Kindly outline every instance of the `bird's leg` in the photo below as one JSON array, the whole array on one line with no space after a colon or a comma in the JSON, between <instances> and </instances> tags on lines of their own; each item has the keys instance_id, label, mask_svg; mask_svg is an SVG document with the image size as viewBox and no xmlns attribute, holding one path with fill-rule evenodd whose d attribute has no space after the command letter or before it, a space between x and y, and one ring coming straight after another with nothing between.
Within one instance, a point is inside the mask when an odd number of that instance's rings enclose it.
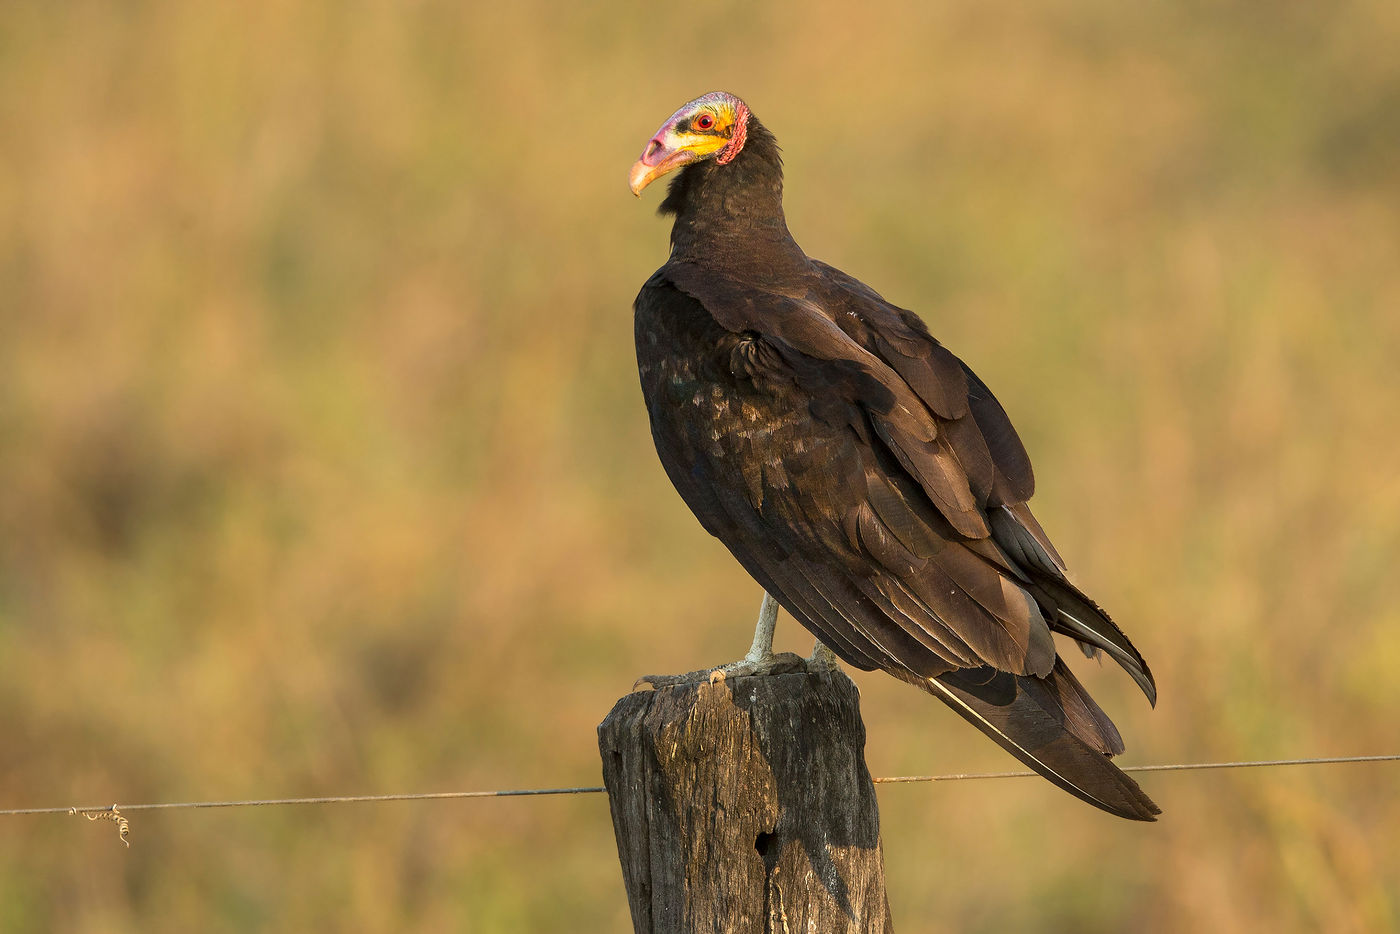
<instances>
[{"instance_id":1,"label":"bird's leg","mask_svg":"<svg viewBox=\"0 0 1400 934\"><path fill-rule=\"evenodd\" d=\"M743 659L714 669L709 673L709 681L714 684L728 677L757 676L795 669L792 662L795 657L780 659L774 655L772 648L779 606L775 598L765 591L762 602L751 648Z\"/></svg>"},{"instance_id":2,"label":"bird's leg","mask_svg":"<svg viewBox=\"0 0 1400 934\"><path fill-rule=\"evenodd\" d=\"M827 645L819 639L815 643L812 653L806 660L807 671L832 671L839 670L839 659Z\"/></svg>"},{"instance_id":3,"label":"bird's leg","mask_svg":"<svg viewBox=\"0 0 1400 934\"><path fill-rule=\"evenodd\" d=\"M706 680L716 684L730 677L754 676L801 671L805 662L791 652L778 656L773 653L772 646L779 606L776 600L765 591L751 648L744 658L732 663L682 675L648 675L637 680L636 685L647 683L658 689L675 685Z\"/></svg>"},{"instance_id":4,"label":"bird's leg","mask_svg":"<svg viewBox=\"0 0 1400 934\"><path fill-rule=\"evenodd\" d=\"M771 595L765 591L763 596L753 641L749 651L743 660L734 665L748 665L757 668L771 667L774 657L772 649L779 605Z\"/></svg>"}]
</instances>

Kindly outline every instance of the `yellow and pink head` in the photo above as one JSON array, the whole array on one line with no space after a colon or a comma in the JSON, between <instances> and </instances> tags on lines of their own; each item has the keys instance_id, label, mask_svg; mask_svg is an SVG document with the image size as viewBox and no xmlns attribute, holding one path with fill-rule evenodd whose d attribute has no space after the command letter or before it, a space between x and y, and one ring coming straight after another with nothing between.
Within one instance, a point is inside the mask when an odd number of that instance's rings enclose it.
<instances>
[{"instance_id":1,"label":"yellow and pink head","mask_svg":"<svg viewBox=\"0 0 1400 934\"><path fill-rule=\"evenodd\" d=\"M716 91L702 96L682 106L661 127L648 143L641 157L632 167L629 176L629 187L636 196L652 181L680 167L709 158L722 165L736 157L744 145L750 113L743 101L728 92Z\"/></svg>"}]
</instances>

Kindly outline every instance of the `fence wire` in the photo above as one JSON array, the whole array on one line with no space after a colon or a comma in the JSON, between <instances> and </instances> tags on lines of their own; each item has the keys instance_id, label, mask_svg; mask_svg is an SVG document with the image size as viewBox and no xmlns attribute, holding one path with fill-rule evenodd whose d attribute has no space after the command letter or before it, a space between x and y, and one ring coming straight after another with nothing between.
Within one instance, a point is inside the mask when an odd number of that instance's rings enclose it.
<instances>
[{"instance_id":1,"label":"fence wire","mask_svg":"<svg viewBox=\"0 0 1400 934\"><path fill-rule=\"evenodd\" d=\"M0 817L60 814L83 816L90 820L110 820L116 822L123 842L127 842L128 822L121 811L231 808L304 805L349 804L380 802L598 794L606 791L602 786L358 795L207 801L121 804L89 807L51 807L0 809ZM1159 772L1400 761L1400 754L1303 758L1193 763L1133 765L1119 766L1124 772ZM1037 773L1025 770L1013 771L882 777L873 779L874 784L894 784L1031 777Z\"/></svg>"}]
</instances>

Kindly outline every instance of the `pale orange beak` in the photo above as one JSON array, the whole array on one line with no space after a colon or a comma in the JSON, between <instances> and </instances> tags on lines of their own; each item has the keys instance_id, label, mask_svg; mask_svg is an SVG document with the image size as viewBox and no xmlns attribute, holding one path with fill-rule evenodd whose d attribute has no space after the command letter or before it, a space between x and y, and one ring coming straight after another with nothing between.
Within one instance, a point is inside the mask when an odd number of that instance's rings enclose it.
<instances>
[{"instance_id":1,"label":"pale orange beak","mask_svg":"<svg viewBox=\"0 0 1400 934\"><path fill-rule=\"evenodd\" d=\"M629 187L634 195L639 196L643 189L654 180L676 169L693 162L700 158L698 154L687 148L669 149L663 140L662 133L650 140L642 155L631 168L629 175Z\"/></svg>"}]
</instances>

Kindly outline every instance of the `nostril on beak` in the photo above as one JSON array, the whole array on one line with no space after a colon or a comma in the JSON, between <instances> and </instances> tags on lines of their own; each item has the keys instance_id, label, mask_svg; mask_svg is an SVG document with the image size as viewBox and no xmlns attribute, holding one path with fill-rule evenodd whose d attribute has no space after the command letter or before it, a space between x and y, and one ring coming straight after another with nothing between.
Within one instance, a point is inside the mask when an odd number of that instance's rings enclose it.
<instances>
[{"instance_id":1,"label":"nostril on beak","mask_svg":"<svg viewBox=\"0 0 1400 934\"><path fill-rule=\"evenodd\" d=\"M659 139L653 138L649 142L643 157L644 161L650 160L658 150L662 149L662 144Z\"/></svg>"}]
</instances>

